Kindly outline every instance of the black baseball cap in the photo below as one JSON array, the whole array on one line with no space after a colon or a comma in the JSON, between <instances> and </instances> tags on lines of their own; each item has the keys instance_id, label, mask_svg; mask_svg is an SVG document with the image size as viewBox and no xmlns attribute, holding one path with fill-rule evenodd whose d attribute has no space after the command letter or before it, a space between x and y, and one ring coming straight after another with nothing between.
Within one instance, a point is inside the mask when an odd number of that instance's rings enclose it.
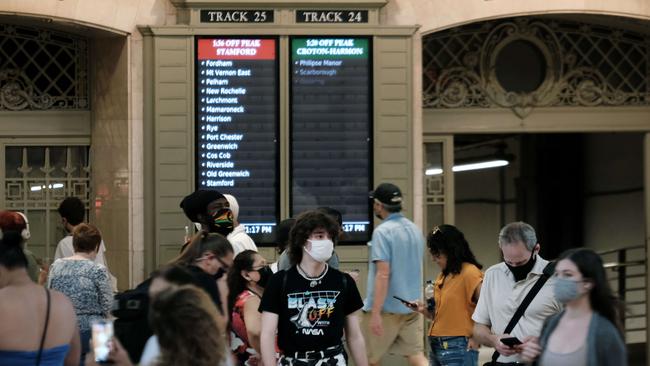
<instances>
[{"instance_id":1,"label":"black baseball cap","mask_svg":"<svg viewBox=\"0 0 650 366\"><path fill-rule=\"evenodd\" d=\"M376 199L382 203L389 205L401 205L402 201L402 194L400 189L396 185L389 183L381 183L375 190L370 192L369 197L372 199Z\"/></svg>"},{"instance_id":2,"label":"black baseball cap","mask_svg":"<svg viewBox=\"0 0 650 366\"><path fill-rule=\"evenodd\" d=\"M180 206L190 221L195 222L199 222L198 215L203 214L207 213L207 208L210 203L221 198L225 198L220 192L213 190L198 190L183 198L182 202L181 200Z\"/></svg>"}]
</instances>

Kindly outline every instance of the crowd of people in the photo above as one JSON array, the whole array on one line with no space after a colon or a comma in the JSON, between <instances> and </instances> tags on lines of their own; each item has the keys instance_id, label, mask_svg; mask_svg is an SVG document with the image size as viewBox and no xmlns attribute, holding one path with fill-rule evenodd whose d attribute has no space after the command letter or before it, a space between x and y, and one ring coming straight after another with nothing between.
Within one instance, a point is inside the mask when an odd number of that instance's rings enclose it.
<instances>
[{"instance_id":1,"label":"crowd of people","mask_svg":"<svg viewBox=\"0 0 650 366\"><path fill-rule=\"evenodd\" d=\"M402 193L396 185L382 182L370 195L375 215L383 222L374 229L369 246L367 294L364 300L357 287L358 273L341 271L335 247L343 233L341 213L325 206L283 221L277 226L277 261L269 264L238 220L239 204L234 196L203 189L186 196L180 205L188 219L197 224L198 232L179 245L180 253L133 290L114 295L115 281L104 260L105 245L98 227L84 222L85 207L77 198L66 198L59 207L62 223L69 233L56 247L56 260L49 267L25 247L31 235L27 217L20 212L0 211L0 365L99 365L93 346L93 324L111 319L115 330L107 360L117 366L150 365L343 366L351 359L357 366L378 365L388 353L404 357L410 365L452 366L477 365L480 345L494 348L491 365L624 365L628 363L620 319L623 307L610 290L601 258L589 248L571 249L554 262L542 259L534 227L522 222L509 223L499 231L498 244L504 260L483 271L463 233L453 225L439 225L424 238L422 230L402 214ZM440 270L429 299L423 299L423 269L426 251ZM428 357L423 344L423 316L430 319Z\"/></svg>"}]
</instances>

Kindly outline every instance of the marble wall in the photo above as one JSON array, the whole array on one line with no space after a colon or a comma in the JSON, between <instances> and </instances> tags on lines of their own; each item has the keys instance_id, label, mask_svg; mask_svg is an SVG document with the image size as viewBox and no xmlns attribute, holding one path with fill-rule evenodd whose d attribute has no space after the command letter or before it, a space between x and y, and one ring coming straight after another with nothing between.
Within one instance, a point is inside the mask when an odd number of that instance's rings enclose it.
<instances>
[{"instance_id":1,"label":"marble wall","mask_svg":"<svg viewBox=\"0 0 650 366\"><path fill-rule=\"evenodd\" d=\"M405 25L420 24L419 33L425 34L460 25L489 19L536 14L555 14L559 13L576 14L592 14L609 15L650 20L650 2L646 0L611 1L603 0L529 0L525 1L515 0L464 0L462 7L457 0L389 0L387 4L382 10L380 18L383 24L398 25Z\"/></svg>"},{"instance_id":2,"label":"marble wall","mask_svg":"<svg viewBox=\"0 0 650 366\"><path fill-rule=\"evenodd\" d=\"M135 27L139 24L156 25L171 24L175 23L175 8L169 0L2 0L0 4L0 13L15 13L19 15L43 17L59 22L70 22L120 33L125 34L138 32Z\"/></svg>"},{"instance_id":3,"label":"marble wall","mask_svg":"<svg viewBox=\"0 0 650 366\"><path fill-rule=\"evenodd\" d=\"M130 262L131 254L129 228L130 171L129 154L130 150L129 137L130 110L129 95L129 45L127 37L117 36L94 39L91 44L92 101L91 154L92 178L91 182L96 201L91 209L91 220L101 229L107 248L107 259L110 271L118 278L118 287L122 289L129 286Z\"/></svg>"}]
</instances>

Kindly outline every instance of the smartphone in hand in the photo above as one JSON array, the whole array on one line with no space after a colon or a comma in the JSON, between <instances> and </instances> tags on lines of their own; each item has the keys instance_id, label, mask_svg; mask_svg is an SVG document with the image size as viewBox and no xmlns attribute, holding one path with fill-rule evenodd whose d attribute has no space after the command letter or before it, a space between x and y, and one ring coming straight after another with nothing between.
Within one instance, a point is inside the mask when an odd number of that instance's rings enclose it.
<instances>
[{"instance_id":1,"label":"smartphone in hand","mask_svg":"<svg viewBox=\"0 0 650 366\"><path fill-rule=\"evenodd\" d=\"M114 333L113 330L113 321L103 320L92 323L92 342L95 358L95 362L101 364L110 363L109 356L111 348L111 344Z\"/></svg>"},{"instance_id":2,"label":"smartphone in hand","mask_svg":"<svg viewBox=\"0 0 650 366\"><path fill-rule=\"evenodd\" d=\"M500 339L501 343L502 343L512 348L518 345L522 344L522 343L518 338L514 337L509 337L507 338L502 338Z\"/></svg>"},{"instance_id":3,"label":"smartphone in hand","mask_svg":"<svg viewBox=\"0 0 650 366\"><path fill-rule=\"evenodd\" d=\"M396 299L400 301L406 306L412 309L417 309L418 305L414 303L401 298L397 296L392 296Z\"/></svg>"}]
</instances>

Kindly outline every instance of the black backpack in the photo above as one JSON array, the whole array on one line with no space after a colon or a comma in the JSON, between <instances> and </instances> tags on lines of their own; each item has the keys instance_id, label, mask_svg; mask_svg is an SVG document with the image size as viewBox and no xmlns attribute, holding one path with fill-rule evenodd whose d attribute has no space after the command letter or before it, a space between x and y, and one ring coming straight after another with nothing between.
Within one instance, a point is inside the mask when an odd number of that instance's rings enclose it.
<instances>
[{"instance_id":1,"label":"black backpack","mask_svg":"<svg viewBox=\"0 0 650 366\"><path fill-rule=\"evenodd\" d=\"M113 316L117 318L114 322L114 329L115 335L120 341L128 353L131 360L135 363L139 362L146 343L153 334L148 321L149 303L149 299L148 292L151 280L150 278L133 289L115 295L111 312Z\"/></svg>"}]
</instances>

